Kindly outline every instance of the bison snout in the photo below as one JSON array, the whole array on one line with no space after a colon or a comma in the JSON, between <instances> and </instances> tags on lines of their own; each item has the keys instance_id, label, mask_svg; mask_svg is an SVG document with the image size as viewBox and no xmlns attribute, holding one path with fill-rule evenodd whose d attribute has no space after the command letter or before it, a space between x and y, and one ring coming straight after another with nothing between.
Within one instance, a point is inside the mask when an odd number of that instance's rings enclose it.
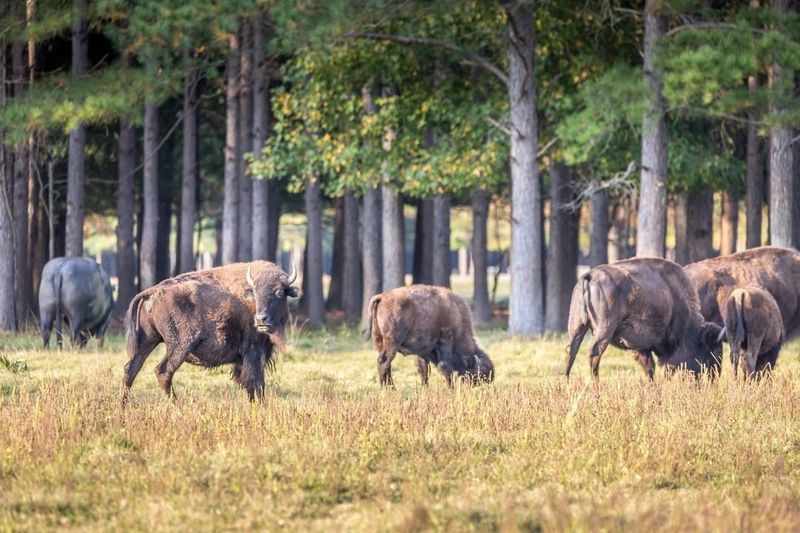
<instances>
[{"instance_id":1,"label":"bison snout","mask_svg":"<svg viewBox=\"0 0 800 533\"><path fill-rule=\"evenodd\" d=\"M275 330L274 325L270 322L267 316L263 315L255 315L255 326L258 332L273 333Z\"/></svg>"}]
</instances>

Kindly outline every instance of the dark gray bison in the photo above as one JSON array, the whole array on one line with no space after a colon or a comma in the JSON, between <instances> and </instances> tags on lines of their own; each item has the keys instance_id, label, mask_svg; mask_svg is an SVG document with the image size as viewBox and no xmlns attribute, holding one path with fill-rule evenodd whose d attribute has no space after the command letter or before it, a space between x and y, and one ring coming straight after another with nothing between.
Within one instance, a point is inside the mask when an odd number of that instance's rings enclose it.
<instances>
[{"instance_id":1,"label":"dark gray bison","mask_svg":"<svg viewBox=\"0 0 800 533\"><path fill-rule=\"evenodd\" d=\"M470 311L464 301L446 288L422 285L412 285L391 290L375 296L369 302L370 317L366 332L367 339L371 334L378 353L378 372L381 385L392 385L391 364L398 351L405 355L418 355L418 371L424 385L428 382L429 364L435 364L446 378L451 387L453 373L468 379L473 383L493 380L494 368L487 354L480 349L475 340Z\"/></svg>"},{"instance_id":2,"label":"dark gray bison","mask_svg":"<svg viewBox=\"0 0 800 533\"><path fill-rule=\"evenodd\" d=\"M71 342L73 347L84 347L90 335L96 338L98 347L102 349L104 336L109 323L114 305L112 288L107 273L92 259L81 257L58 257L47 262L42 272L39 290L39 308L42 340L45 348L49 347L50 337L54 324L58 348L62 348L62 317L67 319Z\"/></svg>"},{"instance_id":3,"label":"dark gray bison","mask_svg":"<svg viewBox=\"0 0 800 533\"><path fill-rule=\"evenodd\" d=\"M719 337L722 327L705 321L701 315L696 293L680 265L662 259L650 258L635 258L596 267L580 277L572 293L568 327L570 340L566 348L566 375L569 375L582 339L590 328L594 335L590 353L592 376L597 377L601 357L610 343L619 348L635 350L637 359L652 380L655 368L653 354L670 369L681 367L698 374L703 368L715 373L719 371L721 348Z\"/></svg>"},{"instance_id":4,"label":"dark gray bison","mask_svg":"<svg viewBox=\"0 0 800 533\"><path fill-rule=\"evenodd\" d=\"M721 325L723 322L721 312L734 289L751 285L759 286L773 297L780 311L784 335L788 339L796 338L800 333L800 253L794 250L777 247L765 246L736 253L728 256L709 259L688 265L684 268L698 294L701 312L705 319Z\"/></svg>"},{"instance_id":5,"label":"dark gray bison","mask_svg":"<svg viewBox=\"0 0 800 533\"><path fill-rule=\"evenodd\" d=\"M783 334L780 310L776 301L767 291L757 286L734 289L723 307L722 316L728 341L730 345L730 358L736 375L740 362L740 353L744 350L743 366L747 377L760 376L763 372L767 372L774 368L782 344Z\"/></svg>"},{"instance_id":6,"label":"dark gray bison","mask_svg":"<svg viewBox=\"0 0 800 533\"><path fill-rule=\"evenodd\" d=\"M156 369L159 384L168 396L174 396L172 385L173 375L183 362L208 367L233 364L232 378L247 390L250 399L263 395L265 366L271 362L275 345L283 343L283 332L288 316L288 297L298 297L300 291L291 285L297 277L295 273L290 277L274 264L263 261L242 263L177 276L139 293L131 302L126 318L126 346L129 359L124 369L121 404L125 405L131 385L149 354L163 341L166 346L166 355Z\"/></svg>"}]
</instances>

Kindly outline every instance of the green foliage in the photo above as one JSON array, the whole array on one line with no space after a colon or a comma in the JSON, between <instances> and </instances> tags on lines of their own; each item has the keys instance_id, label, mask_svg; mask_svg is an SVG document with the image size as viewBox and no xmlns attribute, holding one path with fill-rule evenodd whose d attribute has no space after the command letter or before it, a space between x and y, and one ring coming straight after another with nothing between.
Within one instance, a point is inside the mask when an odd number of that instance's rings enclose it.
<instances>
[{"instance_id":1,"label":"green foliage","mask_svg":"<svg viewBox=\"0 0 800 533\"><path fill-rule=\"evenodd\" d=\"M12 360L7 356L3 354L0 354L0 368L1 368L13 374L24 373L28 371L28 366L26 360Z\"/></svg>"}]
</instances>

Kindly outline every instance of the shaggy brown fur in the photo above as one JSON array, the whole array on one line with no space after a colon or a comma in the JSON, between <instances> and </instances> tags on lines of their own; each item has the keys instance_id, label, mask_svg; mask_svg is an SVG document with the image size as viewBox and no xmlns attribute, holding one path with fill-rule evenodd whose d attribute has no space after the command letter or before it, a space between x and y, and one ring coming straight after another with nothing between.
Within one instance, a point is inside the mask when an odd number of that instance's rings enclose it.
<instances>
[{"instance_id":1,"label":"shaggy brown fur","mask_svg":"<svg viewBox=\"0 0 800 533\"><path fill-rule=\"evenodd\" d=\"M470 311L464 301L447 288L422 285L412 285L391 290L375 296L369 302L370 318L367 329L367 337L371 334L378 353L378 372L381 385L392 385L391 364L398 351L405 355L413 354L418 356L418 370L423 383L427 385L429 363L436 364L451 386L453 373L467 378L474 383L493 380L494 368L487 354L480 349L475 340Z\"/></svg>"},{"instance_id":2,"label":"shaggy brown fur","mask_svg":"<svg viewBox=\"0 0 800 533\"><path fill-rule=\"evenodd\" d=\"M655 368L653 354L670 369L683 368L698 373L704 368L718 372L721 347L717 338L722 328L714 324L705 322L700 314L697 296L686 275L679 265L662 259L650 258L635 258L596 267L581 277L573 290L568 325L570 341L566 348L566 375L569 375L582 340L589 328L594 336L590 352L590 363L593 376L597 378L601 356L609 344L625 349L635 350L637 359L652 380Z\"/></svg>"},{"instance_id":3,"label":"shaggy brown fur","mask_svg":"<svg viewBox=\"0 0 800 533\"><path fill-rule=\"evenodd\" d=\"M780 311L784 333L787 339L796 338L800 333L800 253L793 250L776 247L765 246L744 251L724 257L710 259L687 265L684 269L698 292L701 311L705 319L719 324L723 323L721 311L734 289L754 285L762 288L774 298Z\"/></svg>"},{"instance_id":4,"label":"shaggy brown fur","mask_svg":"<svg viewBox=\"0 0 800 533\"><path fill-rule=\"evenodd\" d=\"M743 365L746 377L758 376L773 369L781 347L783 335L780 310L776 301L767 291L760 287L750 286L733 290L723 308L723 319L730 348L731 363L736 374L740 361L740 351L744 351Z\"/></svg>"},{"instance_id":5,"label":"shaggy brown fur","mask_svg":"<svg viewBox=\"0 0 800 533\"><path fill-rule=\"evenodd\" d=\"M183 362L211 367L233 363L232 377L247 390L251 400L263 394L265 366L271 361L274 345L282 343L284 326L288 318L287 297L297 296L298 290L290 286L288 276L274 264L263 261L251 263L250 272L255 281L252 287L247 276L249 263L241 263L181 275L164 281L138 294L131 302L126 318L126 344L129 360L125 367L121 403L126 404L129 389L149 354L163 341L167 347L167 355L156 370L160 385L168 395L172 395L172 376Z\"/></svg>"}]
</instances>

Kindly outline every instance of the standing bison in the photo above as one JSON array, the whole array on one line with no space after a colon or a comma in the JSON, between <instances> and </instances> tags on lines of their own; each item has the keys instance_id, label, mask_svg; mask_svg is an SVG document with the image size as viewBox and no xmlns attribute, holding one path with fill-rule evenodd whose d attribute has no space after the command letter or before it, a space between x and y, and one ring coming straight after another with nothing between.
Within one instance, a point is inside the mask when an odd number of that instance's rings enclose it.
<instances>
[{"instance_id":1,"label":"standing bison","mask_svg":"<svg viewBox=\"0 0 800 533\"><path fill-rule=\"evenodd\" d=\"M779 309L784 333L787 339L796 338L800 333L800 253L790 249L767 246L744 251L727 256L709 259L688 265L684 269L698 293L701 312L705 319L719 324L723 323L721 311L735 288L753 285L760 287L773 297Z\"/></svg>"},{"instance_id":2,"label":"standing bison","mask_svg":"<svg viewBox=\"0 0 800 533\"><path fill-rule=\"evenodd\" d=\"M166 346L166 355L156 369L159 384L168 396L174 396L172 381L175 372L183 362L208 367L233 364L232 378L247 390L250 399L263 395L265 366L272 360L274 345L282 342L283 332L288 316L288 297L298 297L300 291L292 286L297 274L290 277L274 264L261 261L248 264L237 264L176 276L138 294L131 302L126 318L126 344L129 360L124 369L121 403L125 405L131 385L147 357L162 341Z\"/></svg>"},{"instance_id":3,"label":"standing bison","mask_svg":"<svg viewBox=\"0 0 800 533\"><path fill-rule=\"evenodd\" d=\"M97 340L98 347L102 349L104 336L109 323L114 304L112 289L108 276L101 266L91 259L82 257L58 257L47 262L42 272L39 290L39 308L42 340L44 348L48 348L51 334L54 324L58 348L62 348L62 320L65 316L68 323L71 342L73 347L84 347L89 337L94 336Z\"/></svg>"},{"instance_id":4,"label":"standing bison","mask_svg":"<svg viewBox=\"0 0 800 533\"><path fill-rule=\"evenodd\" d=\"M697 373L704 369L714 372L719 371L721 347L718 338L722 327L705 321L701 315L696 293L681 267L669 261L653 258L635 258L596 267L579 278L572 295L568 326L570 341L566 348L566 375L569 375L582 340L589 328L595 335L590 350L590 363L593 376L597 378L601 357L609 344L625 349L635 350L637 359L651 380L655 369L653 354L658 357L658 361L672 369L681 368Z\"/></svg>"},{"instance_id":5,"label":"standing bison","mask_svg":"<svg viewBox=\"0 0 800 533\"><path fill-rule=\"evenodd\" d=\"M783 334L780 310L774 298L765 290L757 286L749 286L744 288L737 288L730 295L722 310L722 316L730 348L730 355L735 375L740 363L740 353L744 350L744 358L741 365L745 367L745 377L757 376L774 368L782 342Z\"/></svg>"},{"instance_id":6,"label":"standing bison","mask_svg":"<svg viewBox=\"0 0 800 533\"><path fill-rule=\"evenodd\" d=\"M398 351L405 355L413 354L418 356L418 370L423 384L427 384L429 364L435 364L452 387L452 374L468 378L473 383L493 380L494 368L487 354L480 349L475 340L470 312L464 301L446 288L422 285L412 285L391 290L375 296L369 302L369 319L366 336L371 335L378 353L378 372L381 385L392 385L391 364Z\"/></svg>"}]
</instances>

